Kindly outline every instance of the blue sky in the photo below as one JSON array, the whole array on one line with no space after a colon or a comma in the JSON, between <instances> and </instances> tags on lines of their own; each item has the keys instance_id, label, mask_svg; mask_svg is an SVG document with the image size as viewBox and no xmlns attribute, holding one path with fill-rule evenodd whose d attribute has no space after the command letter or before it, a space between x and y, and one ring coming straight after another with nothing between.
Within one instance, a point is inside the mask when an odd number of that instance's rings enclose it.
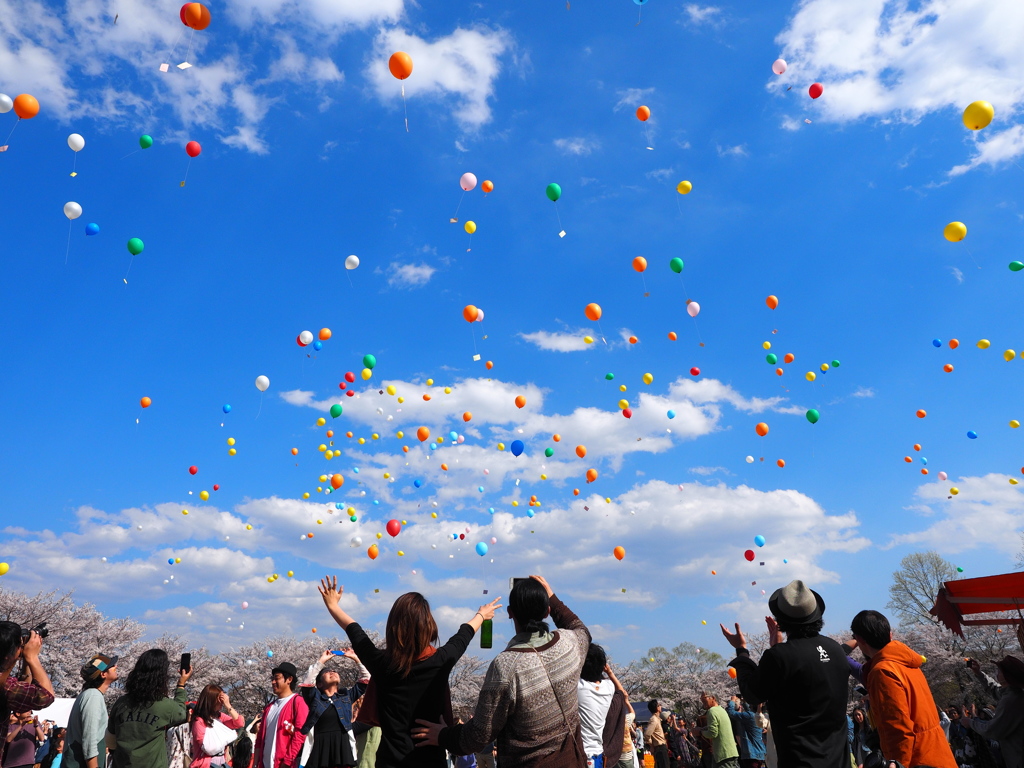
<instances>
[{"instance_id":1,"label":"blue sky","mask_svg":"<svg viewBox=\"0 0 1024 768\"><path fill-rule=\"evenodd\" d=\"M911 6L831 0L757 8L650 0L639 25L633 2L423 4L262 0L211 5L212 25L194 36L187 71L176 69L188 43L173 2L91 0L71 6L0 0L0 92L37 95L42 112L16 129L0 162L5 278L0 285L0 350L4 364L0 441L6 481L3 585L24 590L75 586L79 598L220 648L277 632L285 612L297 634L328 623L312 583L325 572L340 573L354 616L378 628L395 596L411 588L427 593L446 632L517 575L544 573L620 661L686 639L722 651L714 624L764 616L764 591L802 577L826 596L830 629L841 630L859 608L883 608L890 574L906 552L933 547L975 576L1012 569L1024 517L1019 478L1022 360L1003 361L1003 349L1024 350L1018 327L1020 279L1006 264L1020 257L1024 58L1017 49L1024 13L1011 2L924 2ZM406 134L398 84L385 69L394 49L412 53ZM976 98L993 102L997 118L978 135L963 128L960 111ZM346 398L337 385L370 352L378 359L373 378ZM392 516L410 523L371 563L364 551ZM466 441L428 451L413 436L419 425ZM780 378L765 360L764 342L797 357ZM300 330L333 330L320 353L295 345ZM460 192L463 172L494 181L494 193ZM967 240L949 244L941 229L955 219L968 224ZM327 462L317 450L331 426L341 455ZM317 493L319 475L343 473L341 492ZM66 263L65 201L79 202ZM66 136L85 136L74 179ZM130 236L146 242L125 280ZM752 564L742 558L758 533L768 541ZM518 459L496 447L519 437L527 449ZM467 303L485 310L471 329L460 314ZM604 307L599 327L583 316L590 301ZM557 209L543 194L550 181L563 187ZM358 523L329 508L338 502L356 507ZM199 140L204 152L188 165L186 141ZM650 262L642 280L630 264L640 254ZM687 263L680 280L667 266L676 255ZM272 383L262 398L252 382L263 373ZM770 72L780 54L790 63L782 78ZM702 306L696 322L685 314L687 297ZM633 115L641 103L653 112L646 126ZM14 112L0 115L3 136L15 125ZM815 79L826 89L816 102L806 92ZM142 133L154 136L153 148L135 152ZM634 417L621 418L618 399L628 398ZM377 394L390 383L405 400ZM485 558L472 547L496 539ZM543 503L527 518L531 493Z\"/></svg>"}]
</instances>

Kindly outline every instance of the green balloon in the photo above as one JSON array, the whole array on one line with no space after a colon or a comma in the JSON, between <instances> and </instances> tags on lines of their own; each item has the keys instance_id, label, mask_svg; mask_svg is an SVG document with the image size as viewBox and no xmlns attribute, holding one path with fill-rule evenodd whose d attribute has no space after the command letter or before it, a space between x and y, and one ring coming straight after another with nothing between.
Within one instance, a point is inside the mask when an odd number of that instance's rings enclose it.
<instances>
[{"instance_id":1,"label":"green balloon","mask_svg":"<svg viewBox=\"0 0 1024 768\"><path fill-rule=\"evenodd\" d=\"M806 412L806 417L809 422L813 424L818 423L820 416L819 412L815 409L811 409Z\"/></svg>"},{"instance_id":2,"label":"green balloon","mask_svg":"<svg viewBox=\"0 0 1024 768\"><path fill-rule=\"evenodd\" d=\"M144 242L139 238L133 238L128 241L127 246L129 252L133 255L139 255L144 249Z\"/></svg>"},{"instance_id":3,"label":"green balloon","mask_svg":"<svg viewBox=\"0 0 1024 768\"><path fill-rule=\"evenodd\" d=\"M1024 269L1024 262L1018 261L1014 261L1009 264L1009 270L1016 272Z\"/></svg>"},{"instance_id":4,"label":"green balloon","mask_svg":"<svg viewBox=\"0 0 1024 768\"><path fill-rule=\"evenodd\" d=\"M153 138L149 135L142 135L139 139L140 148L145 149L149 148L154 144Z\"/></svg>"},{"instance_id":5,"label":"green balloon","mask_svg":"<svg viewBox=\"0 0 1024 768\"><path fill-rule=\"evenodd\" d=\"M766 360L768 364L773 365L777 364L779 358L774 353L770 353L766 356Z\"/></svg>"},{"instance_id":6,"label":"green balloon","mask_svg":"<svg viewBox=\"0 0 1024 768\"><path fill-rule=\"evenodd\" d=\"M550 447L549 447L545 449L544 453L546 457L550 457L554 454L554 449Z\"/></svg>"},{"instance_id":7,"label":"green balloon","mask_svg":"<svg viewBox=\"0 0 1024 768\"><path fill-rule=\"evenodd\" d=\"M676 273L681 273L684 267L684 263L682 259L678 257L674 257L676 258L672 258L669 265L672 271Z\"/></svg>"},{"instance_id":8,"label":"green balloon","mask_svg":"<svg viewBox=\"0 0 1024 768\"><path fill-rule=\"evenodd\" d=\"M561 190L560 186L556 183L550 183L546 189L546 194L549 199L553 202L557 201L561 195Z\"/></svg>"},{"instance_id":9,"label":"green balloon","mask_svg":"<svg viewBox=\"0 0 1024 768\"><path fill-rule=\"evenodd\" d=\"M372 370L376 365L376 360L374 356L370 354L366 354L362 360L364 367Z\"/></svg>"},{"instance_id":10,"label":"green balloon","mask_svg":"<svg viewBox=\"0 0 1024 768\"><path fill-rule=\"evenodd\" d=\"M343 409L342 405L338 404L333 404L330 409L330 414L333 418L337 418L342 415Z\"/></svg>"},{"instance_id":11,"label":"green balloon","mask_svg":"<svg viewBox=\"0 0 1024 768\"><path fill-rule=\"evenodd\" d=\"M834 359L831 363L831 368L836 368L840 367L840 361Z\"/></svg>"},{"instance_id":12,"label":"green balloon","mask_svg":"<svg viewBox=\"0 0 1024 768\"><path fill-rule=\"evenodd\" d=\"M605 379L610 381L614 379L614 374L610 372L605 375Z\"/></svg>"}]
</instances>

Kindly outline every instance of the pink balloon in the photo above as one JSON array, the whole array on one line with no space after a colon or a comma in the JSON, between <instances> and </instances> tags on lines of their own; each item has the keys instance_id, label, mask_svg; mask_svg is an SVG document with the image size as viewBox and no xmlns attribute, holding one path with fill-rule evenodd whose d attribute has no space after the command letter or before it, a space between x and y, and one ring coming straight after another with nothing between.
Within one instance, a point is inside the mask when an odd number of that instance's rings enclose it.
<instances>
[{"instance_id":1,"label":"pink balloon","mask_svg":"<svg viewBox=\"0 0 1024 768\"><path fill-rule=\"evenodd\" d=\"M460 444L464 443L465 439L464 435L459 434L457 439L457 443Z\"/></svg>"},{"instance_id":2,"label":"pink balloon","mask_svg":"<svg viewBox=\"0 0 1024 768\"><path fill-rule=\"evenodd\" d=\"M787 68L787 64L785 60L779 58L773 62L772 67L773 74L780 75L784 74Z\"/></svg>"},{"instance_id":3,"label":"pink balloon","mask_svg":"<svg viewBox=\"0 0 1024 768\"><path fill-rule=\"evenodd\" d=\"M492 545L497 543L497 541L496 537L492 537L490 541L490 542Z\"/></svg>"},{"instance_id":4,"label":"pink balloon","mask_svg":"<svg viewBox=\"0 0 1024 768\"><path fill-rule=\"evenodd\" d=\"M941 470L938 474L938 478L941 482L946 480L948 476L946 472L942 471Z\"/></svg>"},{"instance_id":5,"label":"pink balloon","mask_svg":"<svg viewBox=\"0 0 1024 768\"><path fill-rule=\"evenodd\" d=\"M699 313L701 309L699 303L692 301L687 304L687 312L690 316L695 318Z\"/></svg>"},{"instance_id":6,"label":"pink balloon","mask_svg":"<svg viewBox=\"0 0 1024 768\"><path fill-rule=\"evenodd\" d=\"M472 173L468 173L463 174L460 180L460 185L463 190L468 192L474 189L477 184L477 177Z\"/></svg>"}]
</instances>

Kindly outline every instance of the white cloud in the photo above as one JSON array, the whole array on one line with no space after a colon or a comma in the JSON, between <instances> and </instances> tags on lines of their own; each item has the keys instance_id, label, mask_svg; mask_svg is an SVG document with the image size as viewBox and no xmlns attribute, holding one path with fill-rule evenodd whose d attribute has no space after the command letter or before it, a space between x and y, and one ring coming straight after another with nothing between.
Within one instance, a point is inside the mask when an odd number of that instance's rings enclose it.
<instances>
[{"instance_id":1,"label":"white cloud","mask_svg":"<svg viewBox=\"0 0 1024 768\"><path fill-rule=\"evenodd\" d=\"M955 267L949 267L951 273L954 278L958 284L963 284L964 280L964 276L963 272L959 269Z\"/></svg>"},{"instance_id":2,"label":"white cloud","mask_svg":"<svg viewBox=\"0 0 1024 768\"><path fill-rule=\"evenodd\" d=\"M388 267L388 284L393 287L404 288L422 287L428 283L437 269L425 263L415 264L401 264L394 262Z\"/></svg>"},{"instance_id":3,"label":"white cloud","mask_svg":"<svg viewBox=\"0 0 1024 768\"><path fill-rule=\"evenodd\" d=\"M749 155L745 145L728 146L716 145L717 154L721 157L727 157L731 156L736 157L745 157Z\"/></svg>"},{"instance_id":4,"label":"white cloud","mask_svg":"<svg viewBox=\"0 0 1024 768\"><path fill-rule=\"evenodd\" d=\"M875 396L875 392L872 388L860 386L857 390L852 393L852 397L861 398L872 398Z\"/></svg>"},{"instance_id":5,"label":"white cloud","mask_svg":"<svg viewBox=\"0 0 1024 768\"><path fill-rule=\"evenodd\" d=\"M731 473L726 467L718 466L698 466L688 469L691 473L703 476L709 476L716 473L731 474Z\"/></svg>"},{"instance_id":6,"label":"white cloud","mask_svg":"<svg viewBox=\"0 0 1024 768\"><path fill-rule=\"evenodd\" d=\"M985 547L1007 555L1008 559L1021 548L1019 534L1024 525L1024 494L1021 486L1009 484L1010 476L996 473L992 473L981 477L963 477L925 484L918 488L917 497L939 511L941 518L924 530L892 536L890 546L909 544L919 548L933 548L941 552L954 553ZM953 496L948 492L953 486L959 489L958 495Z\"/></svg>"},{"instance_id":7,"label":"white cloud","mask_svg":"<svg viewBox=\"0 0 1024 768\"><path fill-rule=\"evenodd\" d=\"M315 30L319 33L337 34L351 28L364 28L384 22L393 23L400 19L404 10L404 0L376 0L370 2L356 0L229 0L228 15L237 23L243 26L262 24L279 25L290 19L298 19L311 30Z\"/></svg>"},{"instance_id":8,"label":"white cloud","mask_svg":"<svg viewBox=\"0 0 1024 768\"><path fill-rule=\"evenodd\" d=\"M490 99L493 95L497 77L501 71L501 58L512 49L512 37L503 30L480 26L473 29L458 28L449 35L430 42L399 28L383 29L376 38L374 55L365 73L382 101L390 105L400 105L401 83L390 74L387 61L394 51L405 51L411 56L414 66L413 74L404 82L406 95L412 105L423 96L454 100L453 115L463 128L478 129L492 119Z\"/></svg>"},{"instance_id":9,"label":"white cloud","mask_svg":"<svg viewBox=\"0 0 1024 768\"><path fill-rule=\"evenodd\" d=\"M653 170L645 173L646 178L660 181L664 181L670 178L672 178L675 173L674 168L665 168Z\"/></svg>"},{"instance_id":10,"label":"white cloud","mask_svg":"<svg viewBox=\"0 0 1024 768\"><path fill-rule=\"evenodd\" d=\"M785 130L792 131L798 131L801 125L800 120L791 117L787 115L783 117L780 127Z\"/></svg>"},{"instance_id":11,"label":"white cloud","mask_svg":"<svg viewBox=\"0 0 1024 768\"><path fill-rule=\"evenodd\" d=\"M690 25L699 26L705 24L716 25L722 21L722 8L714 6L701 6L695 3L691 3L684 6L684 12L686 15L686 20Z\"/></svg>"},{"instance_id":12,"label":"white cloud","mask_svg":"<svg viewBox=\"0 0 1024 768\"><path fill-rule=\"evenodd\" d=\"M649 88L630 88L617 91L617 96L619 100L614 107L613 111L618 111L624 108L634 108L640 106L654 94L655 88L651 87Z\"/></svg>"},{"instance_id":13,"label":"white cloud","mask_svg":"<svg viewBox=\"0 0 1024 768\"><path fill-rule=\"evenodd\" d=\"M578 156L585 155L589 155L595 150L600 148L600 143L596 139L592 139L581 137L575 137L571 138L559 138L554 140L554 146L564 153Z\"/></svg>"},{"instance_id":14,"label":"white cloud","mask_svg":"<svg viewBox=\"0 0 1024 768\"><path fill-rule=\"evenodd\" d=\"M593 344L588 345L584 341L584 337L593 331L578 330L571 332L550 332L542 330L530 333L520 333L519 337L537 346L542 350L564 352L584 351L594 348Z\"/></svg>"},{"instance_id":15,"label":"white cloud","mask_svg":"<svg viewBox=\"0 0 1024 768\"><path fill-rule=\"evenodd\" d=\"M1015 125L1009 129L993 134L985 141L977 141L975 154L967 163L955 166L948 171L948 176L953 177L961 175L982 165L996 166L1000 164L1010 162L1024 154L1024 125Z\"/></svg>"}]
</instances>

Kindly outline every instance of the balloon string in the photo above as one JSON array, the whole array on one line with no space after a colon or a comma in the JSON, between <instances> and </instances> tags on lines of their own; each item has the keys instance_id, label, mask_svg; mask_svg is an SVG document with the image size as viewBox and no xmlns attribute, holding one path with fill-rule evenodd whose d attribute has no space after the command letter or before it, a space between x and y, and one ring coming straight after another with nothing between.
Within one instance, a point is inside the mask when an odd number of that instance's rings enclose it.
<instances>
[{"instance_id":1,"label":"balloon string","mask_svg":"<svg viewBox=\"0 0 1024 768\"><path fill-rule=\"evenodd\" d=\"M644 273L640 272L643 284L645 297L649 294L648 290L647 289L645 277Z\"/></svg>"},{"instance_id":2,"label":"balloon string","mask_svg":"<svg viewBox=\"0 0 1024 768\"><path fill-rule=\"evenodd\" d=\"M191 47L194 37L194 29L192 29L185 59L183 60L187 63L189 55L190 55Z\"/></svg>"},{"instance_id":3,"label":"balloon string","mask_svg":"<svg viewBox=\"0 0 1024 768\"><path fill-rule=\"evenodd\" d=\"M563 229L562 224L561 226L559 211L558 213L557 201L555 201L556 219L558 222L559 227L560 231Z\"/></svg>"},{"instance_id":4,"label":"balloon string","mask_svg":"<svg viewBox=\"0 0 1024 768\"><path fill-rule=\"evenodd\" d=\"M463 194L460 198L456 211L453 217L451 217L455 220L451 223L457 223L458 219L457 218L463 200L466 192L463 189Z\"/></svg>"},{"instance_id":5,"label":"balloon string","mask_svg":"<svg viewBox=\"0 0 1024 768\"><path fill-rule=\"evenodd\" d=\"M401 93L403 100L403 105L405 113L405 127L407 132L409 132L409 127L407 105L406 97L404 89L404 82L401 85Z\"/></svg>"},{"instance_id":6,"label":"balloon string","mask_svg":"<svg viewBox=\"0 0 1024 768\"><path fill-rule=\"evenodd\" d=\"M127 155L124 156L120 159L125 159L128 157L133 155L141 150L138 149L132 152Z\"/></svg>"},{"instance_id":7,"label":"balloon string","mask_svg":"<svg viewBox=\"0 0 1024 768\"><path fill-rule=\"evenodd\" d=\"M972 261L978 269L981 269L980 265L978 265L978 264L969 248L970 247L965 246L965 248L970 256L972 260Z\"/></svg>"},{"instance_id":8,"label":"balloon string","mask_svg":"<svg viewBox=\"0 0 1024 768\"><path fill-rule=\"evenodd\" d=\"M183 36L184 29L182 28L179 32L179 34L174 43L168 51L166 58L169 60L171 60L175 48L180 41L182 34Z\"/></svg>"},{"instance_id":9,"label":"balloon string","mask_svg":"<svg viewBox=\"0 0 1024 768\"><path fill-rule=\"evenodd\" d=\"M471 333L473 341L473 345L474 355L478 354L477 353L477 348L475 336L475 330L471 323Z\"/></svg>"},{"instance_id":10,"label":"balloon string","mask_svg":"<svg viewBox=\"0 0 1024 768\"><path fill-rule=\"evenodd\" d=\"M132 254L130 260L129 266L125 276L123 280L126 285L128 284L127 278L134 261L134 254Z\"/></svg>"},{"instance_id":11,"label":"balloon string","mask_svg":"<svg viewBox=\"0 0 1024 768\"><path fill-rule=\"evenodd\" d=\"M8 144L11 137L18 124L22 121L20 117L15 123L5 142L4 143L5 147Z\"/></svg>"},{"instance_id":12,"label":"balloon string","mask_svg":"<svg viewBox=\"0 0 1024 768\"><path fill-rule=\"evenodd\" d=\"M470 234L468 244L469 242L469 247L467 247L467 252L470 252L471 250L472 234Z\"/></svg>"},{"instance_id":13,"label":"balloon string","mask_svg":"<svg viewBox=\"0 0 1024 768\"><path fill-rule=\"evenodd\" d=\"M187 178L188 172L190 168L191 160L191 156L187 164L185 176L182 182L181 183L181 187L184 187L187 181Z\"/></svg>"},{"instance_id":14,"label":"balloon string","mask_svg":"<svg viewBox=\"0 0 1024 768\"><path fill-rule=\"evenodd\" d=\"M77 158L78 151L74 152L73 169L71 175L73 178L76 174Z\"/></svg>"},{"instance_id":15,"label":"balloon string","mask_svg":"<svg viewBox=\"0 0 1024 768\"><path fill-rule=\"evenodd\" d=\"M72 226L72 222L73 221L69 220L69 229L68 236L66 253L65 262L65 266L67 265L70 246L71 232Z\"/></svg>"},{"instance_id":16,"label":"balloon string","mask_svg":"<svg viewBox=\"0 0 1024 768\"><path fill-rule=\"evenodd\" d=\"M682 216L681 205L679 199L679 195L680 194L676 193L675 198L677 203L677 207L680 217Z\"/></svg>"},{"instance_id":17,"label":"balloon string","mask_svg":"<svg viewBox=\"0 0 1024 768\"><path fill-rule=\"evenodd\" d=\"M262 410L263 397L263 393L261 390L260 403L259 409L257 415L254 420L259 418L260 415Z\"/></svg>"},{"instance_id":18,"label":"balloon string","mask_svg":"<svg viewBox=\"0 0 1024 768\"><path fill-rule=\"evenodd\" d=\"M638 21L636 25L634 26L639 26L642 20L642 5L640 5L638 11Z\"/></svg>"}]
</instances>

